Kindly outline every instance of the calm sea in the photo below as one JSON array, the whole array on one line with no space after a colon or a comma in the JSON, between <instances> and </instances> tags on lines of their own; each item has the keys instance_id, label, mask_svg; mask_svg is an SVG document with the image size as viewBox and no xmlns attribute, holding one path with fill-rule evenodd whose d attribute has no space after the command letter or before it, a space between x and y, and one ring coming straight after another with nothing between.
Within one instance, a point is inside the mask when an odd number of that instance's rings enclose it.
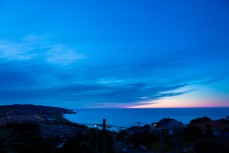
<instances>
[{"instance_id":1,"label":"calm sea","mask_svg":"<svg viewBox=\"0 0 229 153\"><path fill-rule=\"evenodd\" d=\"M84 124L89 126L95 124L102 124L102 120L106 118L107 125L111 125L125 127L130 127L130 126L150 124L154 122L156 122L163 118L172 118L177 120L185 124L188 124L191 120L195 118L207 116L214 120L224 118L229 115L229 107L224 107L226 108L163 108L141 109L80 109L74 110L78 113L76 114L69 114L65 115L65 118L73 122L78 123Z\"/></svg>"}]
</instances>

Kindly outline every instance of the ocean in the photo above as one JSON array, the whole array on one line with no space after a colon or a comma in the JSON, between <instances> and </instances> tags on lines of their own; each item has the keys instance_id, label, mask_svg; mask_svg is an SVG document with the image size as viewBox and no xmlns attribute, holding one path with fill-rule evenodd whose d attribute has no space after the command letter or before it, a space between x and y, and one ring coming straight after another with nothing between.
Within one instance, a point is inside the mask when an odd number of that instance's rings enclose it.
<instances>
[{"instance_id":1,"label":"ocean","mask_svg":"<svg viewBox=\"0 0 229 153\"><path fill-rule=\"evenodd\" d=\"M105 119L107 124L113 126L112 130L116 131L115 126L124 127L126 128L132 126L150 124L154 122L158 122L160 119L165 118L172 118L183 123L183 124L187 124L193 119L206 116L209 117L214 120L224 118L229 115L229 107L224 107L226 108L164 108L130 109L76 109L77 114L68 114L64 115L65 118L72 122L82 124L89 126L89 127L94 125L95 124L102 124L102 120Z\"/></svg>"}]
</instances>

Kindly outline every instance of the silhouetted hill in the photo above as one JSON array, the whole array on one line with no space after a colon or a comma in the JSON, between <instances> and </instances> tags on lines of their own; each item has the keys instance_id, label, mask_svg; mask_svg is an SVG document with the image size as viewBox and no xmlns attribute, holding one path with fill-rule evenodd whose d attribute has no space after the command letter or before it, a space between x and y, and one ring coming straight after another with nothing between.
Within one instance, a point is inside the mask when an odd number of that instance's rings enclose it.
<instances>
[{"instance_id":1,"label":"silhouetted hill","mask_svg":"<svg viewBox=\"0 0 229 153\"><path fill-rule=\"evenodd\" d=\"M6 112L12 111L17 114L24 113L22 114L29 112L36 112L40 114L74 114L75 112L71 110L63 108L47 106L36 105L26 104L16 104L12 105L6 105L0 106L0 110L1 112L4 111L8 111Z\"/></svg>"}]
</instances>

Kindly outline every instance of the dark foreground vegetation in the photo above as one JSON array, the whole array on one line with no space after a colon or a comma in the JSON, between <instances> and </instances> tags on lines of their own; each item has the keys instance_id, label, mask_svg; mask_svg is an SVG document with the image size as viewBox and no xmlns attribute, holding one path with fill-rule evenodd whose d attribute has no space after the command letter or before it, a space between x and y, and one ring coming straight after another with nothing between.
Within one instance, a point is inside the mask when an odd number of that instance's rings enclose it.
<instances>
[{"instance_id":1,"label":"dark foreground vegetation","mask_svg":"<svg viewBox=\"0 0 229 153\"><path fill-rule=\"evenodd\" d=\"M165 118L156 123L152 123L152 125L139 126L131 127L127 129L120 132L117 136L118 140L124 143L130 148L137 148L143 151L157 152L178 153L228 153L229 149L229 122L228 118L226 119L212 120L206 116L201 118L197 118L190 121L190 124L185 125L173 119Z\"/></svg>"},{"instance_id":2,"label":"dark foreground vegetation","mask_svg":"<svg viewBox=\"0 0 229 153\"><path fill-rule=\"evenodd\" d=\"M106 153L115 153L114 143L121 142L128 148L134 148L140 151L156 152L179 153L228 153L229 147L229 128L228 130L229 121L225 119L221 119L213 122L210 118L205 117L192 120L189 125L182 125L184 126L170 128L158 125L160 122L152 124L155 126L150 125L138 126L128 128L117 133L109 131L105 131L105 141L103 140L104 134L102 130L94 128L89 128L86 126L73 123L64 123L60 124L54 123L50 124L24 123L12 123L0 127L0 153L98 153L103 152L103 144L105 144ZM54 133L61 133L55 135L47 134L47 130L51 133L54 128ZM61 132L63 126L67 129L63 135ZM74 130L69 136L68 132L73 128ZM169 121L173 119L165 119ZM218 125L217 129L215 125Z\"/></svg>"},{"instance_id":3,"label":"dark foreground vegetation","mask_svg":"<svg viewBox=\"0 0 229 153\"><path fill-rule=\"evenodd\" d=\"M73 136L66 138L58 137L45 137L42 134L42 129L38 124L34 123L14 123L12 124L8 124L0 128L0 153L94 153L96 149L96 145L98 145L98 151L102 153L102 142L103 135L101 130L92 129L86 128L88 127L82 126L78 127L79 130ZM112 144L112 133L106 130L106 153L113 153Z\"/></svg>"},{"instance_id":4,"label":"dark foreground vegetation","mask_svg":"<svg viewBox=\"0 0 229 153\"><path fill-rule=\"evenodd\" d=\"M127 149L133 149L138 152L145 151L155 153L159 152L176 153L228 153L229 147L229 122L228 117L224 119L214 120L207 117L192 119L188 125L184 125L175 119L165 118L150 125L138 126L131 127L117 132L113 132L106 130L101 130L101 127L90 128L84 125L80 125L75 123L71 123L62 117L63 113L68 113L72 111L55 108L53 110L49 107L44 110L42 110L40 106L33 110L29 109L26 111L16 108L10 110L8 106L3 110L1 110L0 131L0 153L103 153L117 153L116 144L121 144ZM34 106L25 106L29 108Z\"/></svg>"},{"instance_id":5,"label":"dark foreground vegetation","mask_svg":"<svg viewBox=\"0 0 229 153\"><path fill-rule=\"evenodd\" d=\"M32 153L30 152L36 153L40 153L42 152L47 153L51 151L53 151L54 147L49 143L48 139L42 138L39 132L39 127L37 124L29 123L16 123L12 124L9 124L5 126L0 128L0 153L27 153Z\"/></svg>"}]
</instances>

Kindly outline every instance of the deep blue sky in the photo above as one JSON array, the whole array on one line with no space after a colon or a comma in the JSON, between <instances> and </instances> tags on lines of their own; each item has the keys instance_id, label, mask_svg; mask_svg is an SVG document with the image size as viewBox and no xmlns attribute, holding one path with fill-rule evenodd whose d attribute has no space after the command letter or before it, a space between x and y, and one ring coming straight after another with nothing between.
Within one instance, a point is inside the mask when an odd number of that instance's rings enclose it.
<instances>
[{"instance_id":1,"label":"deep blue sky","mask_svg":"<svg viewBox=\"0 0 229 153\"><path fill-rule=\"evenodd\" d=\"M0 104L28 103L59 106L72 108L83 107L188 107L229 106L229 68L229 2L225 0L146 0L142 1L136 0L87 0L83 1L71 0L59 0L55 1L47 0L0 0Z\"/></svg>"}]
</instances>

